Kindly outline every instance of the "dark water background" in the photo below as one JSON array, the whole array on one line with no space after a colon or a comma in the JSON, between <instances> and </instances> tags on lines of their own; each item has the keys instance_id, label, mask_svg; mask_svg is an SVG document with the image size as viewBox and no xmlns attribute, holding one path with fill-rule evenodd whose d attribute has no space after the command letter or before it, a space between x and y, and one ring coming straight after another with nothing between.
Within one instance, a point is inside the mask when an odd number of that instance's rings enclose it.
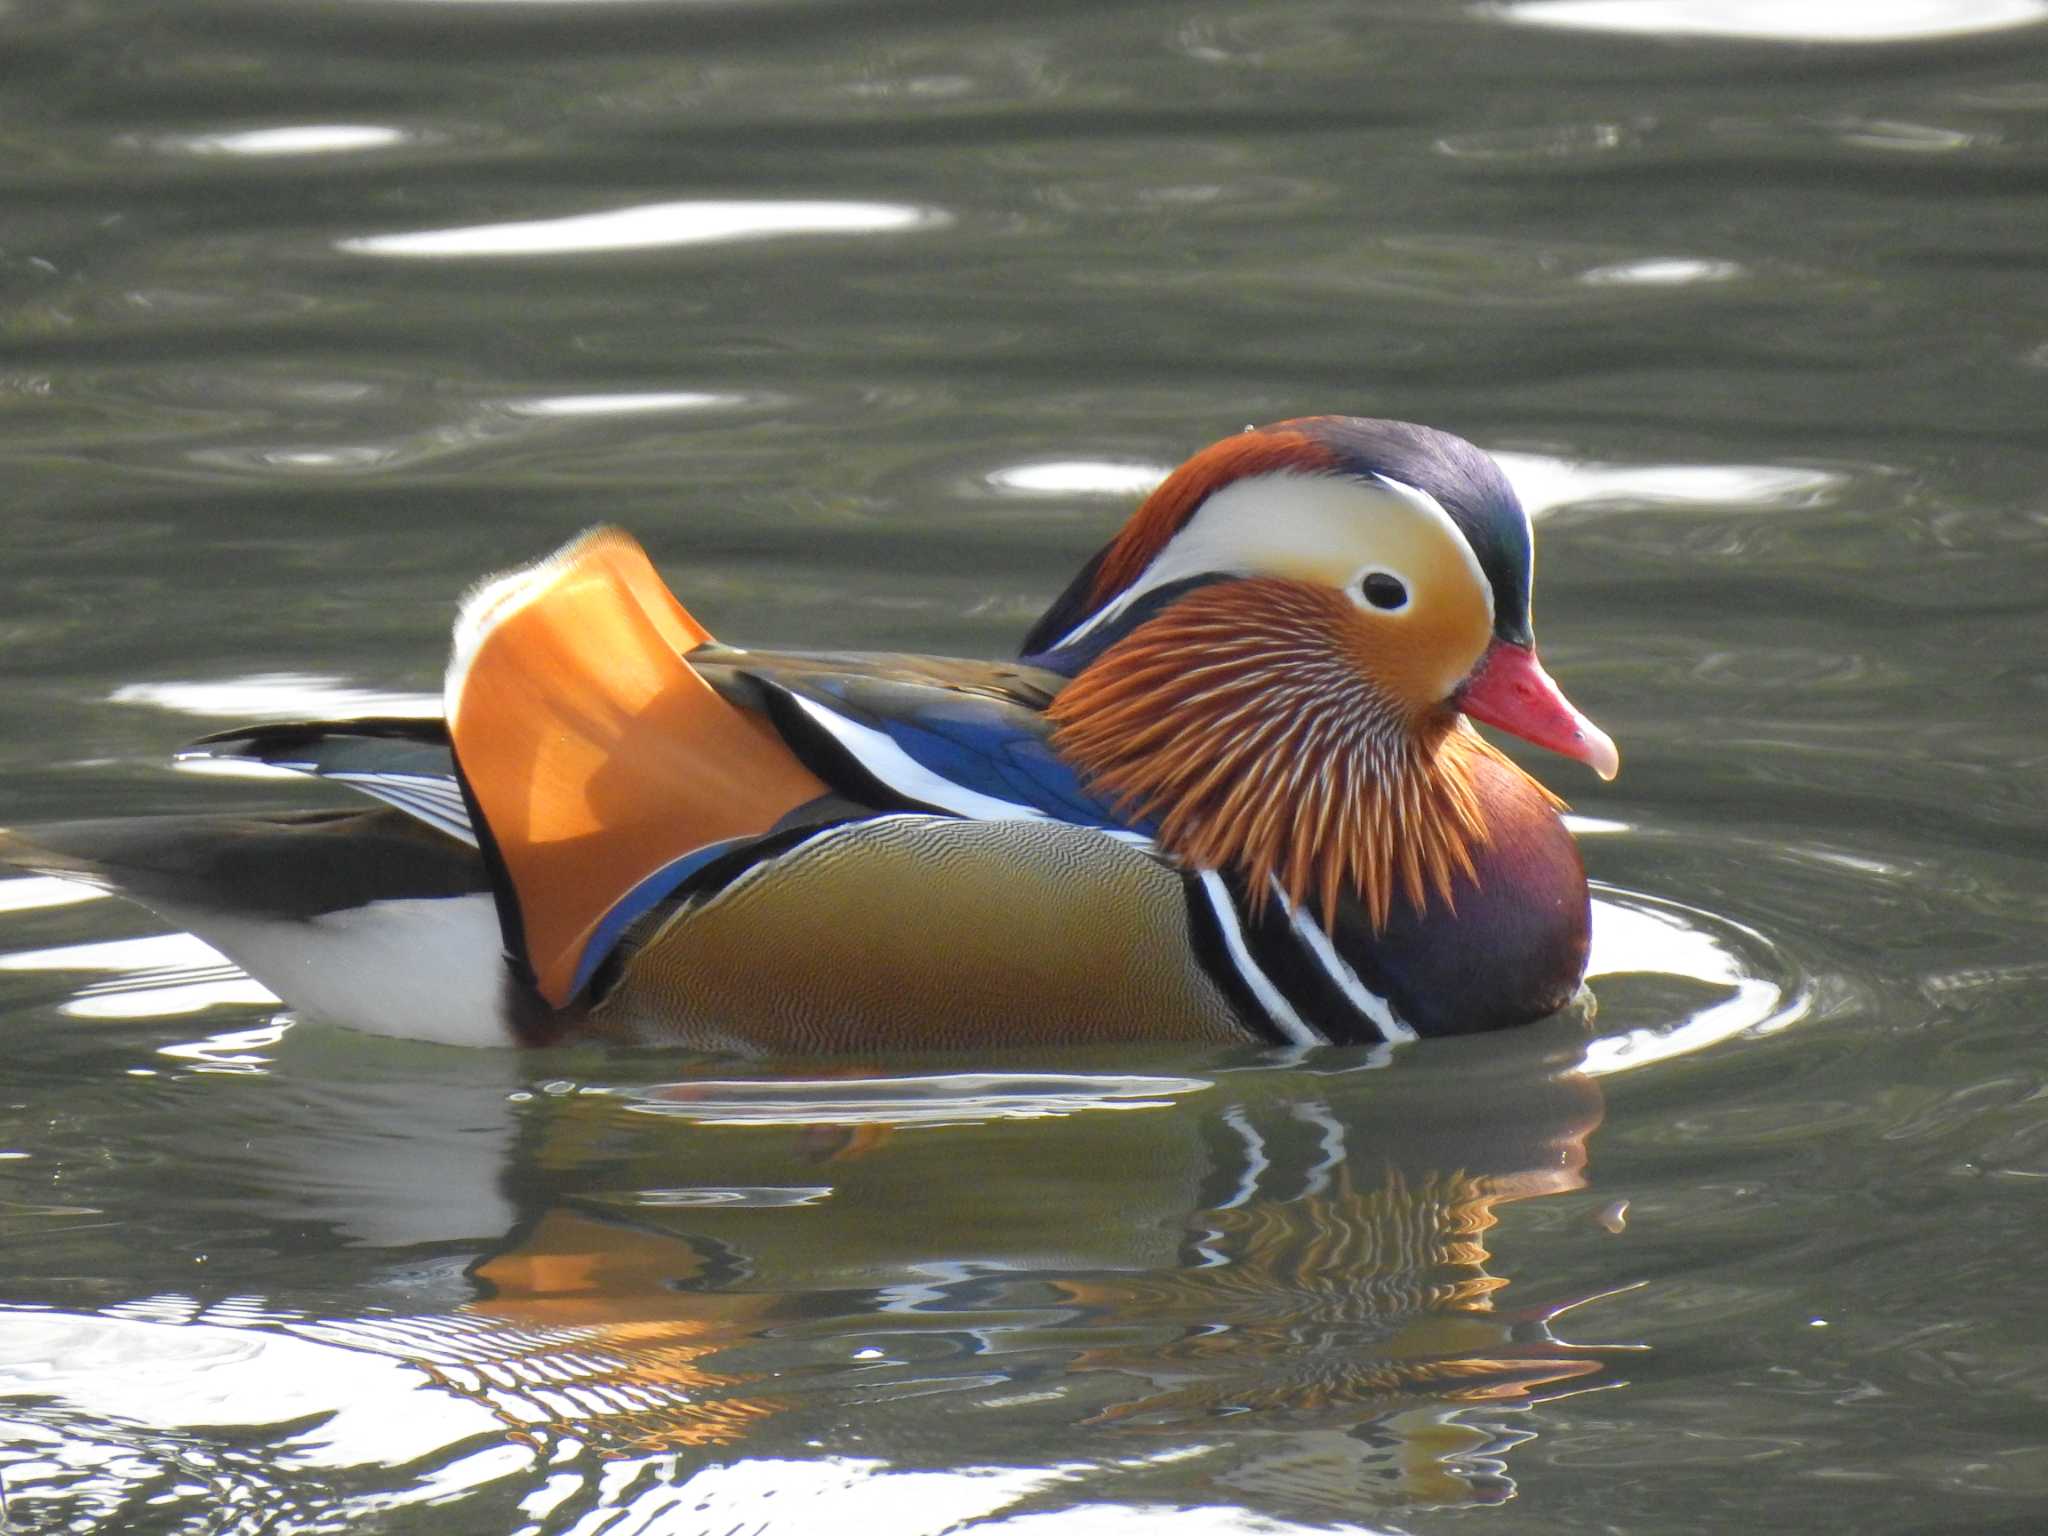
<instances>
[{"instance_id":1,"label":"dark water background","mask_svg":"<svg viewBox=\"0 0 2048 1536\"><path fill-rule=\"evenodd\" d=\"M319 801L319 790L171 773L168 748L239 718L356 711L433 694L456 594L601 518L633 528L712 630L735 641L1003 654L1158 469L1246 422L1331 410L1427 420L1501 452L1541 515L1538 617L1550 668L1624 749L1619 781L1533 764L1575 802L1602 891L1598 1039L1564 1026L1398 1053L905 1063L877 1075L743 1071L640 1054L438 1051L279 1020L250 986L133 908L0 882L0 1473L19 1527L103 1532L1275 1531L2037 1531L2048 1521L2044 1217L2044 419L2048 398L2048 7L2021 0L1604 0L1580 4L182 3L13 2L0 9L0 821Z\"/></svg>"}]
</instances>

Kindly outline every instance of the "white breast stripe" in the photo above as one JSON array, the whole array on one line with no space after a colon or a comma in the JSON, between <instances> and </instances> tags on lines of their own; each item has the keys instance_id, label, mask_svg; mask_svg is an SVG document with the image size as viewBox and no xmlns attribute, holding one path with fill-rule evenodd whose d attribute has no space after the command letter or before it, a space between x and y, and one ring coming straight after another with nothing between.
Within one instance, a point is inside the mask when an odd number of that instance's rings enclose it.
<instances>
[{"instance_id":1,"label":"white breast stripe","mask_svg":"<svg viewBox=\"0 0 2048 1536\"><path fill-rule=\"evenodd\" d=\"M1345 1128L1334 1116L1326 1104L1312 1100L1292 1106L1290 1113L1298 1121L1316 1127L1320 1133L1318 1143L1322 1155L1310 1169L1302 1190L1303 1196L1318 1196L1327 1192L1334 1174L1347 1160Z\"/></svg>"},{"instance_id":2,"label":"white breast stripe","mask_svg":"<svg viewBox=\"0 0 2048 1536\"><path fill-rule=\"evenodd\" d=\"M1241 929L1233 903L1221 877L1215 871L1201 871L1198 877L1213 911L1234 965L1275 1026L1294 1044L1311 1045L1327 1043L1324 1037L1304 1023L1283 995L1252 958Z\"/></svg>"},{"instance_id":3,"label":"white breast stripe","mask_svg":"<svg viewBox=\"0 0 2048 1536\"><path fill-rule=\"evenodd\" d=\"M1323 929L1300 908L1287 903L1285 893L1276 880L1273 885L1277 896L1288 908L1292 930L1314 956L1354 1008L1379 1030L1384 1040L1390 1043L1403 1043L1417 1040L1417 1032L1394 1014L1388 1002L1367 989L1351 966L1337 953Z\"/></svg>"},{"instance_id":4,"label":"white breast stripe","mask_svg":"<svg viewBox=\"0 0 2048 1536\"><path fill-rule=\"evenodd\" d=\"M1237 1133L1243 1145L1245 1161L1239 1175L1237 1191L1228 1199L1219 1204L1216 1209L1230 1209L1246 1205L1257 1192L1259 1176L1271 1165L1264 1149L1264 1140L1246 1118L1241 1105L1232 1105L1222 1116L1223 1123Z\"/></svg>"}]
</instances>

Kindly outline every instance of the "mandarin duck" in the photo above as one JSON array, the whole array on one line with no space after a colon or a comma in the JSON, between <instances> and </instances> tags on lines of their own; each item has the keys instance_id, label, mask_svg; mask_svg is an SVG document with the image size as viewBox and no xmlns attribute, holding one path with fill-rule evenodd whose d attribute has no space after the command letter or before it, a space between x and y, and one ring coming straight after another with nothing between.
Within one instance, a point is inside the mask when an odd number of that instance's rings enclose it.
<instances>
[{"instance_id":1,"label":"mandarin duck","mask_svg":"<svg viewBox=\"0 0 2048 1536\"><path fill-rule=\"evenodd\" d=\"M379 1032L452 1041L549 1043L576 1032L756 1054L1177 1039L1297 1044L1375 1042L1511 1027L1558 1011L1580 988L1590 937L1588 883L1558 800L1472 729L1474 718L1614 776L1617 749L1550 681L1532 646L1530 522L1494 461L1456 436L1402 422L1319 416L1243 431L1197 454L1159 485L1030 630L1014 663L905 655L753 651L719 643L682 607L629 536L606 528L474 589L459 612L445 685L445 717L267 725L203 738L186 755L261 763L331 779L385 803L360 810L82 822L0 834L0 858L117 890L199 934L300 1011Z\"/></svg>"}]
</instances>

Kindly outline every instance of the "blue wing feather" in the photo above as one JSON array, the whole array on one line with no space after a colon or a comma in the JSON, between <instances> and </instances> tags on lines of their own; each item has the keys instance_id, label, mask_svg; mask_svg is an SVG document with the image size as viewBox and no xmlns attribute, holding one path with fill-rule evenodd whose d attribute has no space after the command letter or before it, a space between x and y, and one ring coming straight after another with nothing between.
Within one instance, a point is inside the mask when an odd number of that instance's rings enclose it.
<instances>
[{"instance_id":1,"label":"blue wing feather","mask_svg":"<svg viewBox=\"0 0 2048 1536\"><path fill-rule=\"evenodd\" d=\"M1147 833L1149 827L1121 814L1113 803L1086 787L1078 772L1051 747L1051 724L1040 711L1010 699L944 686L842 672L803 675L755 674L757 683L805 702L812 721L822 709L855 730L829 730L835 744L874 778L909 799L944 809L958 809L903 773L889 754L863 748L874 736L884 740L926 776L947 786L1015 808L1018 815L1037 815L1107 831ZM977 814L1001 815L1000 805Z\"/></svg>"},{"instance_id":2,"label":"blue wing feather","mask_svg":"<svg viewBox=\"0 0 2048 1536\"><path fill-rule=\"evenodd\" d=\"M1126 831L1127 823L1107 803L1084 788L1075 769L1056 754L1039 730L1022 729L1009 710L975 708L974 701L949 699L909 717L876 717L872 723L929 771L972 790L1079 825Z\"/></svg>"}]
</instances>

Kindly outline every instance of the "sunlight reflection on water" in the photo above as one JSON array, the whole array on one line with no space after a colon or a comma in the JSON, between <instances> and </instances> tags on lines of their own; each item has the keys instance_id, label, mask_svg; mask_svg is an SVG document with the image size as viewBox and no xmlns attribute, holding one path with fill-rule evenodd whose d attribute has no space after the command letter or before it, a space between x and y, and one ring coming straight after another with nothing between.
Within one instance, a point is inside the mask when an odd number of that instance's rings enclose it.
<instances>
[{"instance_id":1,"label":"sunlight reflection on water","mask_svg":"<svg viewBox=\"0 0 2048 1536\"><path fill-rule=\"evenodd\" d=\"M2048 18L2048 5L2038 0L1520 0L1516 3L1480 7L1480 11L1517 23L1561 28L1648 34L1714 36L1794 42L1883 43L1933 38L2035 25Z\"/></svg>"},{"instance_id":2,"label":"sunlight reflection on water","mask_svg":"<svg viewBox=\"0 0 2048 1536\"><path fill-rule=\"evenodd\" d=\"M207 133L163 135L136 142L161 151L199 156L227 156L261 158L305 155L357 153L394 147L411 141L413 136L396 127L354 124L299 125Z\"/></svg>"},{"instance_id":3,"label":"sunlight reflection on water","mask_svg":"<svg viewBox=\"0 0 2048 1536\"><path fill-rule=\"evenodd\" d=\"M381 438L340 442L212 442L183 451L185 462L238 475L308 479L389 474L545 433L573 438L586 424L772 404L778 399L769 393L665 390L543 394L460 402L452 412L437 400L424 408L408 401L400 428ZM299 384L296 391L309 399L317 392L369 394L369 386L325 381L311 386Z\"/></svg>"},{"instance_id":4,"label":"sunlight reflection on water","mask_svg":"<svg viewBox=\"0 0 2048 1536\"><path fill-rule=\"evenodd\" d=\"M23 878L0 879L0 913L22 912L104 899L110 893L75 881L39 876Z\"/></svg>"},{"instance_id":5,"label":"sunlight reflection on water","mask_svg":"<svg viewBox=\"0 0 2048 1536\"><path fill-rule=\"evenodd\" d=\"M108 696L109 702L153 707L191 715L227 718L344 718L369 715L436 717L442 713L442 700L435 694L394 692L358 687L333 676L278 672L210 680L180 680L129 683L116 688Z\"/></svg>"},{"instance_id":6,"label":"sunlight reflection on water","mask_svg":"<svg viewBox=\"0 0 2048 1536\"><path fill-rule=\"evenodd\" d=\"M1696 257L1649 257L1593 268L1580 274L1579 282L1591 286L1626 286L1669 287L1733 281L1745 274L1739 263Z\"/></svg>"},{"instance_id":7,"label":"sunlight reflection on water","mask_svg":"<svg viewBox=\"0 0 2048 1536\"><path fill-rule=\"evenodd\" d=\"M1504 471L1532 519L1565 505L1584 503L1625 503L1633 506L1747 506L1776 510L1809 506L1848 483L1844 474L1804 466L1744 464L1631 464L1569 459L1525 451L1493 450L1491 455ZM1001 493L1039 497L1088 496L1141 498L1167 476L1169 466L1132 461L1074 459L1028 462L987 472L984 483ZM1722 263L1660 260L1590 271L1581 278L1587 282L1660 284L1723 280Z\"/></svg>"},{"instance_id":8,"label":"sunlight reflection on water","mask_svg":"<svg viewBox=\"0 0 2048 1536\"><path fill-rule=\"evenodd\" d=\"M1610 1074L1697 1051L1737 1036L1777 1033L1807 1016L1813 1001L1812 986L1765 936L1729 920L1676 904L1596 886L1593 944L1586 977L1598 996L1600 978L1634 975L1682 978L1729 994L1686 1015L1602 1032L1588 1047L1583 1068L1592 1075Z\"/></svg>"},{"instance_id":9,"label":"sunlight reflection on water","mask_svg":"<svg viewBox=\"0 0 2048 1536\"><path fill-rule=\"evenodd\" d=\"M1723 464L1626 464L1568 459L1529 452L1497 451L1492 453L1533 519L1566 504L1617 504L1637 508L1705 506L1786 510L1810 506L1847 484L1847 475L1802 466Z\"/></svg>"},{"instance_id":10,"label":"sunlight reflection on water","mask_svg":"<svg viewBox=\"0 0 2048 1536\"><path fill-rule=\"evenodd\" d=\"M177 1325L89 1315L0 1310L0 1397L58 1397L73 1409L117 1424L148 1424L169 1429L302 1424L305 1432L293 1436L293 1458L305 1466L346 1467L409 1462L425 1447L450 1445L499 1427L484 1409L459 1397L436 1391L418 1370L385 1357L264 1331L205 1322ZM27 1480L17 1464L10 1482L19 1497Z\"/></svg>"},{"instance_id":11,"label":"sunlight reflection on water","mask_svg":"<svg viewBox=\"0 0 2048 1536\"><path fill-rule=\"evenodd\" d=\"M1082 460L1053 460L1014 465L988 472L985 483L1003 493L1037 496L1109 496L1139 498L1150 492L1170 471L1170 466L1138 462Z\"/></svg>"},{"instance_id":12,"label":"sunlight reflection on water","mask_svg":"<svg viewBox=\"0 0 2048 1536\"><path fill-rule=\"evenodd\" d=\"M725 407L746 403L754 397L729 393L667 391L655 392L537 396L506 401L503 408L516 414L561 418L644 415Z\"/></svg>"},{"instance_id":13,"label":"sunlight reflection on water","mask_svg":"<svg viewBox=\"0 0 2048 1536\"><path fill-rule=\"evenodd\" d=\"M279 1000L217 951L192 935L176 933L0 954L0 971L23 973L103 972L107 978L83 987L60 1005L59 1011L72 1018L141 1020L186 1015L222 1006L276 1006ZM0 901L4 901L7 887L17 882L0 882ZM87 892L86 899L101 893L75 886Z\"/></svg>"},{"instance_id":14,"label":"sunlight reflection on water","mask_svg":"<svg viewBox=\"0 0 2048 1536\"><path fill-rule=\"evenodd\" d=\"M624 251L800 236L893 233L941 228L951 223L950 216L936 209L878 202L772 201L682 201L555 218L349 238L337 242L338 248L354 254L384 257L430 259L524 257Z\"/></svg>"}]
</instances>

